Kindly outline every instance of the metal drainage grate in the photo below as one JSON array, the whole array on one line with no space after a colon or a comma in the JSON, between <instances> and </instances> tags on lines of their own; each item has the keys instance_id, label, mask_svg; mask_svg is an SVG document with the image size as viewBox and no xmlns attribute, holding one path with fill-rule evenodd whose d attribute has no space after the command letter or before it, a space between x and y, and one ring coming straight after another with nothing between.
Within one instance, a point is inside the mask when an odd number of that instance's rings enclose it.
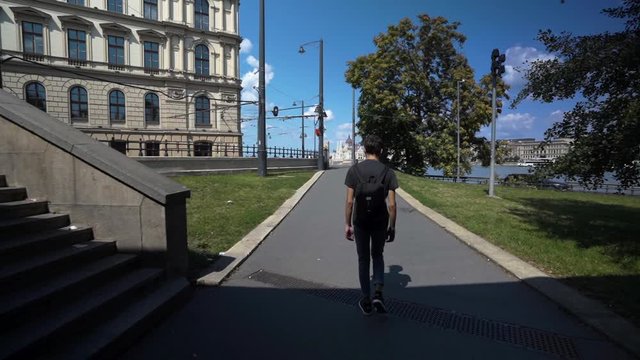
<instances>
[{"instance_id":1,"label":"metal drainage grate","mask_svg":"<svg viewBox=\"0 0 640 360\"><path fill-rule=\"evenodd\" d=\"M517 325L479 318L470 315L409 302L391 298L385 300L390 315L414 321L431 326L455 331L485 338L551 354L566 359L578 359L577 351L571 338L551 332ZM268 284L281 288L296 290L335 302L356 306L361 295L358 290L334 288L326 285L260 270L248 276L249 279Z\"/></svg>"}]
</instances>

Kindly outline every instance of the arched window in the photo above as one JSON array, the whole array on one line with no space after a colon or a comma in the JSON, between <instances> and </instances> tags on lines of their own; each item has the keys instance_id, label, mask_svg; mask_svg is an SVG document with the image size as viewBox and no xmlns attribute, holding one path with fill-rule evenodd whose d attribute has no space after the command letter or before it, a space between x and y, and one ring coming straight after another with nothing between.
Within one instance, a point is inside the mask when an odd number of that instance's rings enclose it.
<instances>
[{"instance_id":1,"label":"arched window","mask_svg":"<svg viewBox=\"0 0 640 360\"><path fill-rule=\"evenodd\" d=\"M196 46L195 51L195 71L197 75L209 75L209 50L207 46L201 44Z\"/></svg>"},{"instance_id":2,"label":"arched window","mask_svg":"<svg viewBox=\"0 0 640 360\"><path fill-rule=\"evenodd\" d=\"M145 95L145 122L148 124L159 124L159 99L157 95L153 93L149 93Z\"/></svg>"},{"instance_id":3,"label":"arched window","mask_svg":"<svg viewBox=\"0 0 640 360\"><path fill-rule=\"evenodd\" d=\"M27 102L32 105L40 109L41 110L46 112L46 92L44 86L40 83L36 82L32 82L27 84L25 88L25 97Z\"/></svg>"},{"instance_id":4,"label":"arched window","mask_svg":"<svg viewBox=\"0 0 640 360\"><path fill-rule=\"evenodd\" d=\"M69 98L70 108L70 117L72 121L88 121L88 102L87 91L83 87L79 86L73 86L70 90Z\"/></svg>"},{"instance_id":5,"label":"arched window","mask_svg":"<svg viewBox=\"0 0 640 360\"><path fill-rule=\"evenodd\" d=\"M210 103L208 97L204 96L198 96L195 101L196 119L196 125L210 125Z\"/></svg>"},{"instance_id":6,"label":"arched window","mask_svg":"<svg viewBox=\"0 0 640 360\"><path fill-rule=\"evenodd\" d=\"M109 93L109 108L110 118L111 122L123 122L126 120L125 113L125 97L122 91L114 90Z\"/></svg>"},{"instance_id":7,"label":"arched window","mask_svg":"<svg viewBox=\"0 0 640 360\"><path fill-rule=\"evenodd\" d=\"M195 28L202 30L209 30L209 2L206 0L195 0Z\"/></svg>"},{"instance_id":8,"label":"arched window","mask_svg":"<svg viewBox=\"0 0 640 360\"><path fill-rule=\"evenodd\" d=\"M204 141L198 141L194 142L194 156L211 156L212 154L212 145L210 142Z\"/></svg>"}]
</instances>

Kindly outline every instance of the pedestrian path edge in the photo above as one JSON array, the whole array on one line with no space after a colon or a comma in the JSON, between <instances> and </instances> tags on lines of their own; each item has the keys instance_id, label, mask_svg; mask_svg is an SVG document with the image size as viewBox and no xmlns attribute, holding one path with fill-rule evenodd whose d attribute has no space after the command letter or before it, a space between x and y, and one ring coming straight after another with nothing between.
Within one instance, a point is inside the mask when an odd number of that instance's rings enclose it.
<instances>
[{"instance_id":1,"label":"pedestrian path edge","mask_svg":"<svg viewBox=\"0 0 640 360\"><path fill-rule=\"evenodd\" d=\"M585 323L606 335L610 339L633 353L636 357L640 357L640 329L627 320L608 309L600 302L590 299L526 262L491 243L424 205L405 191L399 188L395 191L415 209L461 241L485 256L527 284L572 313Z\"/></svg>"},{"instance_id":2,"label":"pedestrian path edge","mask_svg":"<svg viewBox=\"0 0 640 360\"><path fill-rule=\"evenodd\" d=\"M217 286L250 255L273 230L284 219L322 175L325 171L318 171L272 214L237 243L224 253L225 257L234 259L227 265L221 265L223 259L219 259L206 270L203 272L207 275L200 277L197 281L197 285Z\"/></svg>"}]
</instances>

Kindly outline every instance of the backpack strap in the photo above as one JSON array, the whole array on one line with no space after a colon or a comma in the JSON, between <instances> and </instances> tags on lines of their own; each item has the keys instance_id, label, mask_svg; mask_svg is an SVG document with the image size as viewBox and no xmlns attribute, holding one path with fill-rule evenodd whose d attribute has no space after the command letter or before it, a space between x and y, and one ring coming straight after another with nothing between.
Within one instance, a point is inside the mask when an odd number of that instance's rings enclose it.
<instances>
[{"instance_id":1,"label":"backpack strap","mask_svg":"<svg viewBox=\"0 0 640 360\"><path fill-rule=\"evenodd\" d=\"M356 175L358 179L359 183L365 183L364 178L363 180L362 176L357 167L357 164L353 166L354 172Z\"/></svg>"},{"instance_id":2,"label":"backpack strap","mask_svg":"<svg viewBox=\"0 0 640 360\"><path fill-rule=\"evenodd\" d=\"M382 183L385 178L389 169L390 168L386 165L384 165L384 168L380 174L378 178L378 179Z\"/></svg>"}]
</instances>

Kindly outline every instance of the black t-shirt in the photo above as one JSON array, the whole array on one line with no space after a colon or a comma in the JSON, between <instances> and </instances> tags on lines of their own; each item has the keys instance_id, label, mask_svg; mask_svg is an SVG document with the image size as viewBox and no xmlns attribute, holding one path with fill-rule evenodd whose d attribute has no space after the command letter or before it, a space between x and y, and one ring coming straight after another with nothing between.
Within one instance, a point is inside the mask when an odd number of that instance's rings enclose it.
<instances>
[{"instance_id":1,"label":"black t-shirt","mask_svg":"<svg viewBox=\"0 0 640 360\"><path fill-rule=\"evenodd\" d=\"M355 190L359 181L353 167L357 166L360 174L362 178L366 179L371 176L378 177L386 166L379 161L375 160L364 160L353 166L348 171L345 180L345 184L346 186ZM389 215L386 211L381 214L379 219L368 219L371 221L366 221L357 215L357 205L354 209L353 219L354 225L361 226L387 228ZM387 189L395 191L398 187L398 182L394 171L389 167L383 181ZM384 195L388 197L388 192Z\"/></svg>"}]
</instances>

